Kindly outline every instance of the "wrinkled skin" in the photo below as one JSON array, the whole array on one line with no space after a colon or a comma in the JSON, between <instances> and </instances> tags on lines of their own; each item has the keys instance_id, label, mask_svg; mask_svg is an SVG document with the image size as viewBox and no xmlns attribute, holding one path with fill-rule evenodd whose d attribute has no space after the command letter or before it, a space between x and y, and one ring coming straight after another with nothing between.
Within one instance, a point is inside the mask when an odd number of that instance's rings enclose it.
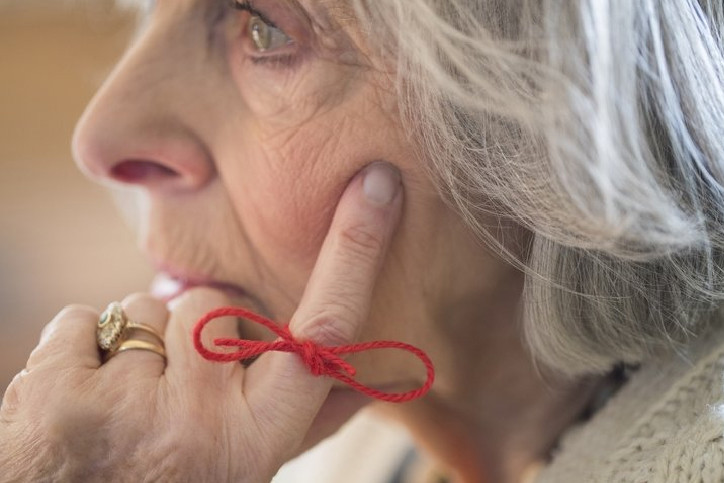
<instances>
[{"instance_id":1,"label":"wrinkled skin","mask_svg":"<svg viewBox=\"0 0 724 483\"><path fill-rule=\"evenodd\" d=\"M61 312L3 401L0 464L14 475L32 473L31 479L101 479L101 475L153 480L264 481L289 457L333 432L369 400L307 374L292 355L266 354L245 371L239 366L208 365L190 347L189 327L204 311L230 303L251 306L278 321L291 321L299 335L335 345L355 340L398 339L424 348L437 365L437 382L426 400L387 411L416 428L452 466L468 465L474 482L483 463L498 464L502 438L515 433L523 442L533 440L500 423L499 408L523 407L533 400L542 408L545 388L536 384L514 321L523 276L481 245L439 195L415 144L402 129L392 68L370 52L341 1L303 1L304 11L287 0L258 0L252 3L276 28L271 46L260 51L250 29L251 12L232 10L224 0L158 0L140 35L88 108L78 126L73 145L78 164L89 177L113 188L131 187L124 208L140 206L135 217L141 248L160 273L203 286L178 297L167 315L164 304L147 295L136 295L124 301L130 316L167 332L168 366L163 370L156 354L134 351L101 365L92 336L99 312L85 307ZM350 356L362 383L400 392L421 385L426 375L418 360L399 351L376 351L370 355ZM402 192L390 205L371 207L360 200L360 173L379 160L397 168ZM269 338L269 334L248 325L239 329L246 337ZM221 284L243 288L244 295L221 293L210 289ZM235 336L238 328L231 322L214 326L219 333ZM481 459L477 449L491 450Z\"/></svg>"}]
</instances>

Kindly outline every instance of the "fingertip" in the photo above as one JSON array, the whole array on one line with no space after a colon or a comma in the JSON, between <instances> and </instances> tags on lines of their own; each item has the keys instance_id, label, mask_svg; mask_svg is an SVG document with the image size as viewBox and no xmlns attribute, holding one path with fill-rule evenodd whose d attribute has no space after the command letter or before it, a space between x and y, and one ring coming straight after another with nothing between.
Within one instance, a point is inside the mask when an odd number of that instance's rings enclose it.
<instances>
[{"instance_id":1,"label":"fingertip","mask_svg":"<svg viewBox=\"0 0 724 483\"><path fill-rule=\"evenodd\" d=\"M362 192L366 201L373 206L378 207L382 207L390 205L398 196L401 191L401 175L399 170L394 165L380 160L369 165L360 173L362 177Z\"/></svg>"}]
</instances>

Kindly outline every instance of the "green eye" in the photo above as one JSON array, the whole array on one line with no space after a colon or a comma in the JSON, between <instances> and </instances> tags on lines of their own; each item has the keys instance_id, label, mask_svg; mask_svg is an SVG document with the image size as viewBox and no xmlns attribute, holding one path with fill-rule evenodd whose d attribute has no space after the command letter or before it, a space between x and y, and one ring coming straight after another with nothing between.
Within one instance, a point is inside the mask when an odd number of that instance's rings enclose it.
<instances>
[{"instance_id":1,"label":"green eye","mask_svg":"<svg viewBox=\"0 0 724 483\"><path fill-rule=\"evenodd\" d=\"M249 32L253 43L258 52L265 52L283 47L291 42L291 39L282 31L278 28L270 25L257 15L251 15L249 21Z\"/></svg>"}]
</instances>

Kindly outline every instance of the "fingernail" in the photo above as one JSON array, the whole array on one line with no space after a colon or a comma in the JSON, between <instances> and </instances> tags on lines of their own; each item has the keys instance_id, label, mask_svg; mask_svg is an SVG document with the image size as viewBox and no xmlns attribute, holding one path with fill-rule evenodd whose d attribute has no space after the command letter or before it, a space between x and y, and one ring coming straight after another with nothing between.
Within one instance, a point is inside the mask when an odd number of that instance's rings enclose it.
<instances>
[{"instance_id":1,"label":"fingernail","mask_svg":"<svg viewBox=\"0 0 724 483\"><path fill-rule=\"evenodd\" d=\"M363 183L363 190L367 200L376 205L387 205L394 199L400 187L400 174L398 170L390 164L383 162L377 162L367 166Z\"/></svg>"}]
</instances>

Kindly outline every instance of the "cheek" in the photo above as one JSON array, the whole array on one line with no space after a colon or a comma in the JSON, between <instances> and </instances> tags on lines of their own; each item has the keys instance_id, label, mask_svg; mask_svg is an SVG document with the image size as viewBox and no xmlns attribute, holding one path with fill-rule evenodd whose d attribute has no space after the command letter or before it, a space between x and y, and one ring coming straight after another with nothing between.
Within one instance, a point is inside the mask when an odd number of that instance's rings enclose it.
<instances>
[{"instance_id":1,"label":"cheek","mask_svg":"<svg viewBox=\"0 0 724 483\"><path fill-rule=\"evenodd\" d=\"M243 159L226 175L234 185L228 188L244 231L267 265L271 265L279 274L294 271L303 279L311 271L332 219L337 203L350 179L362 165L352 152L331 145L322 133L329 132L325 128L309 125L283 140L279 133L272 138L262 136L254 142L248 143L253 149L247 149Z\"/></svg>"},{"instance_id":2,"label":"cheek","mask_svg":"<svg viewBox=\"0 0 724 483\"><path fill-rule=\"evenodd\" d=\"M240 94L235 116L222 124L222 132L216 134L216 160L243 232L269 282L283 284L291 296L300 296L313 267L333 217L338 200L354 175L367 164L383 158L404 170L409 153L398 137L396 118L390 116L396 101L365 75L350 75L352 68L317 61L306 75L285 83L287 87L279 91L252 75L256 70L234 69L235 84Z\"/></svg>"},{"instance_id":3,"label":"cheek","mask_svg":"<svg viewBox=\"0 0 724 483\"><path fill-rule=\"evenodd\" d=\"M246 198L246 206L242 213L245 227L250 236L259 240L259 249L266 252L274 258L289 262L301 268L311 268L327 231L340 191L337 187L340 183L326 184L315 182L313 177L306 175L300 176L286 175L276 176L269 172L264 176L257 177L259 181Z\"/></svg>"}]
</instances>

